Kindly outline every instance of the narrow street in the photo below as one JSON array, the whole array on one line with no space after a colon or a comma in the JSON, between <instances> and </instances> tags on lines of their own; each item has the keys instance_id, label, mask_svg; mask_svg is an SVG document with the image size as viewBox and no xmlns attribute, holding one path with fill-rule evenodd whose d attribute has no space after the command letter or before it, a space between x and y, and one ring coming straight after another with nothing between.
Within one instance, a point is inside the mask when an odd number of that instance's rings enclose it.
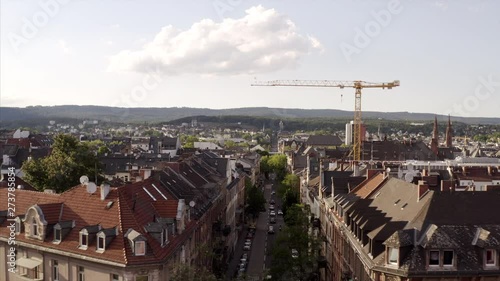
<instances>
[{"instance_id":1,"label":"narrow street","mask_svg":"<svg viewBox=\"0 0 500 281\"><path fill-rule=\"evenodd\" d=\"M247 238L248 229L245 229L238 241L234 256L228 268L227 276L227 280L235 280L238 275L240 260L243 253L247 252L249 256L248 266L246 272L247 280L262 280L265 278L264 274L270 268L272 256L271 250L276 236L280 232L279 227L284 225L283 217L276 214L281 207L281 199L276 195L271 194L272 191L276 191L273 184L267 183L264 188L264 196L266 200L266 204L265 205L266 211L260 213L256 221L256 230L252 240L252 245L250 251L244 251L243 247ZM270 201L275 200L275 210L276 216L273 217L277 220L275 224L270 224ZM269 225L273 225L276 234L268 234Z\"/></svg>"}]
</instances>

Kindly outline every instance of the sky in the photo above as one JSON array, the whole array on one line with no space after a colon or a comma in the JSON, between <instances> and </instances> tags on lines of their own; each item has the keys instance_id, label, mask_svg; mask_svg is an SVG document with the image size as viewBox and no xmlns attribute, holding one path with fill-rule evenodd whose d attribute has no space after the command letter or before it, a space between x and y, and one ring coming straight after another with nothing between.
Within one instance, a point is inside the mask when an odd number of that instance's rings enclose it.
<instances>
[{"instance_id":1,"label":"sky","mask_svg":"<svg viewBox=\"0 0 500 281\"><path fill-rule=\"evenodd\" d=\"M253 1L249 0L186 0L180 1L140 0L87 0L1 0L0 5L0 106L20 107L43 105L95 105L129 107L183 107L212 108L265 107L354 110L354 88L252 87L254 81L281 80L358 80L380 83L400 80L400 86L392 89L363 89L362 109L368 111L397 112L422 112L467 117L500 117L500 1L490 0L464 1L428 0L314 0L310 1L284 0Z\"/></svg>"}]
</instances>

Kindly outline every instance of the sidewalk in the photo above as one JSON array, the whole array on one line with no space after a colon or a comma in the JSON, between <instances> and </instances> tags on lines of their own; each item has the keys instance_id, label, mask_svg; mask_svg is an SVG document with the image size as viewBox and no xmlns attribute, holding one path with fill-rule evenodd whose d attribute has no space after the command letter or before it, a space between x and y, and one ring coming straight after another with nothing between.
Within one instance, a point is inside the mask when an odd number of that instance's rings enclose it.
<instances>
[{"instance_id":1,"label":"sidewalk","mask_svg":"<svg viewBox=\"0 0 500 281\"><path fill-rule=\"evenodd\" d=\"M231 261L228 266L228 268L226 274L226 280L232 280L236 279L237 270L240 262L240 259L242 255L245 251L243 250L243 246L245 241L248 230L247 226L245 225L239 237L235 248L233 257Z\"/></svg>"}]
</instances>

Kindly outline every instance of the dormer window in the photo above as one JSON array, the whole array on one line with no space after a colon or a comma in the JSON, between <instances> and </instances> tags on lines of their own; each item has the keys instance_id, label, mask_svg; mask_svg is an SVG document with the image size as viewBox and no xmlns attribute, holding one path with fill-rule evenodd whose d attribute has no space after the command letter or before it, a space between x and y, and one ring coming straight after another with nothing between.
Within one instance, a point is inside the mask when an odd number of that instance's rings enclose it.
<instances>
[{"instance_id":1,"label":"dormer window","mask_svg":"<svg viewBox=\"0 0 500 281\"><path fill-rule=\"evenodd\" d=\"M387 263L390 265L398 265L399 255L399 249L397 248L389 247L388 250L388 255Z\"/></svg>"},{"instance_id":2,"label":"dormer window","mask_svg":"<svg viewBox=\"0 0 500 281\"><path fill-rule=\"evenodd\" d=\"M136 256L141 256L145 255L146 249L145 241L136 241L135 244L135 250L134 252Z\"/></svg>"},{"instance_id":3,"label":"dormer window","mask_svg":"<svg viewBox=\"0 0 500 281\"><path fill-rule=\"evenodd\" d=\"M24 218L24 216L19 216L15 218L15 230L16 234L18 234L22 233L24 229L24 225L22 221Z\"/></svg>"},{"instance_id":4,"label":"dormer window","mask_svg":"<svg viewBox=\"0 0 500 281\"><path fill-rule=\"evenodd\" d=\"M37 237L39 233L38 229L38 225L37 221L35 217L33 217L31 221L31 236L33 237Z\"/></svg>"},{"instance_id":5,"label":"dormer window","mask_svg":"<svg viewBox=\"0 0 500 281\"><path fill-rule=\"evenodd\" d=\"M488 266L497 266L497 254L496 250L492 249L486 249L485 252L485 265Z\"/></svg>"},{"instance_id":6,"label":"dormer window","mask_svg":"<svg viewBox=\"0 0 500 281\"><path fill-rule=\"evenodd\" d=\"M439 260L440 252L437 250L432 250L430 251L429 252L429 266L439 266Z\"/></svg>"},{"instance_id":7,"label":"dormer window","mask_svg":"<svg viewBox=\"0 0 500 281\"><path fill-rule=\"evenodd\" d=\"M163 228L165 229L162 229L161 237L162 245L163 246L164 246L169 243L168 238L168 228Z\"/></svg>"},{"instance_id":8,"label":"dormer window","mask_svg":"<svg viewBox=\"0 0 500 281\"><path fill-rule=\"evenodd\" d=\"M140 233L132 229L130 229L126 232L125 236L128 240L130 244L130 246L135 256L142 256L146 255L146 243L147 239Z\"/></svg>"},{"instance_id":9,"label":"dormer window","mask_svg":"<svg viewBox=\"0 0 500 281\"><path fill-rule=\"evenodd\" d=\"M88 245L88 234L84 233L80 233L80 248L85 249L87 249Z\"/></svg>"},{"instance_id":10,"label":"dormer window","mask_svg":"<svg viewBox=\"0 0 500 281\"><path fill-rule=\"evenodd\" d=\"M103 237L98 237L97 242L97 251L104 251L105 249L105 238Z\"/></svg>"},{"instance_id":11,"label":"dormer window","mask_svg":"<svg viewBox=\"0 0 500 281\"><path fill-rule=\"evenodd\" d=\"M447 266L449 267L454 265L454 251L452 250L444 250L443 253L443 266Z\"/></svg>"},{"instance_id":12,"label":"dormer window","mask_svg":"<svg viewBox=\"0 0 500 281\"><path fill-rule=\"evenodd\" d=\"M59 242L63 239L61 238L62 236L61 229L59 228L54 228L54 242Z\"/></svg>"},{"instance_id":13,"label":"dormer window","mask_svg":"<svg viewBox=\"0 0 500 281\"><path fill-rule=\"evenodd\" d=\"M101 252L102 254L106 248L114 239L118 233L117 229L115 228L107 228L109 229L104 229L98 232L96 236L97 236L97 243L96 248L97 252Z\"/></svg>"},{"instance_id":14,"label":"dormer window","mask_svg":"<svg viewBox=\"0 0 500 281\"><path fill-rule=\"evenodd\" d=\"M54 225L54 236L53 243L58 244L63 240L74 227L75 225L75 221L70 220L72 221L61 221Z\"/></svg>"},{"instance_id":15,"label":"dormer window","mask_svg":"<svg viewBox=\"0 0 500 281\"><path fill-rule=\"evenodd\" d=\"M435 268L444 267L450 268L455 266L454 255L454 251L452 250L430 250L429 253L429 267Z\"/></svg>"},{"instance_id":16,"label":"dormer window","mask_svg":"<svg viewBox=\"0 0 500 281\"><path fill-rule=\"evenodd\" d=\"M80 244L79 249L81 249L86 250L91 243L96 239L96 234L101 230L101 226L99 225L94 225L92 226L87 226L81 229L79 233L80 235Z\"/></svg>"}]
</instances>

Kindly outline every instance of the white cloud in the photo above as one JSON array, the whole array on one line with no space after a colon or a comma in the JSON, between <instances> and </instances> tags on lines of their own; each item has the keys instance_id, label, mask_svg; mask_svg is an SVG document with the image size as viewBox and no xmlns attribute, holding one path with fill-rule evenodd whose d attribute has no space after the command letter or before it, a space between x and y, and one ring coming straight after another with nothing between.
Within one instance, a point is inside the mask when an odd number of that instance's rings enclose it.
<instances>
[{"instance_id":1,"label":"white cloud","mask_svg":"<svg viewBox=\"0 0 500 281\"><path fill-rule=\"evenodd\" d=\"M111 40L109 40L105 43L108 45L113 45L113 41Z\"/></svg>"},{"instance_id":2,"label":"white cloud","mask_svg":"<svg viewBox=\"0 0 500 281\"><path fill-rule=\"evenodd\" d=\"M441 11L446 11L448 8L448 1L446 0L439 0L432 3L432 7L433 6L437 8L443 10Z\"/></svg>"},{"instance_id":3,"label":"white cloud","mask_svg":"<svg viewBox=\"0 0 500 281\"><path fill-rule=\"evenodd\" d=\"M147 72L152 69L159 69L166 74L198 73L203 75L240 74L249 74L273 71L294 66L300 58L316 49L320 51L324 48L315 37L300 34L294 23L285 16L278 13L273 9L266 9L261 6L257 6L246 10L246 15L238 19L227 18L220 22L215 22L209 19L204 19L195 23L187 30L179 30L171 26L163 27L151 42L146 43L141 50L125 50L111 57L108 71L124 71Z\"/></svg>"},{"instance_id":4,"label":"white cloud","mask_svg":"<svg viewBox=\"0 0 500 281\"><path fill-rule=\"evenodd\" d=\"M120 28L120 25L118 24L114 24L110 26L110 28L115 29L116 29Z\"/></svg>"},{"instance_id":5,"label":"white cloud","mask_svg":"<svg viewBox=\"0 0 500 281\"><path fill-rule=\"evenodd\" d=\"M57 41L57 44L64 54L71 54L72 52L72 51L68 46L67 42L64 40L61 39Z\"/></svg>"}]
</instances>

